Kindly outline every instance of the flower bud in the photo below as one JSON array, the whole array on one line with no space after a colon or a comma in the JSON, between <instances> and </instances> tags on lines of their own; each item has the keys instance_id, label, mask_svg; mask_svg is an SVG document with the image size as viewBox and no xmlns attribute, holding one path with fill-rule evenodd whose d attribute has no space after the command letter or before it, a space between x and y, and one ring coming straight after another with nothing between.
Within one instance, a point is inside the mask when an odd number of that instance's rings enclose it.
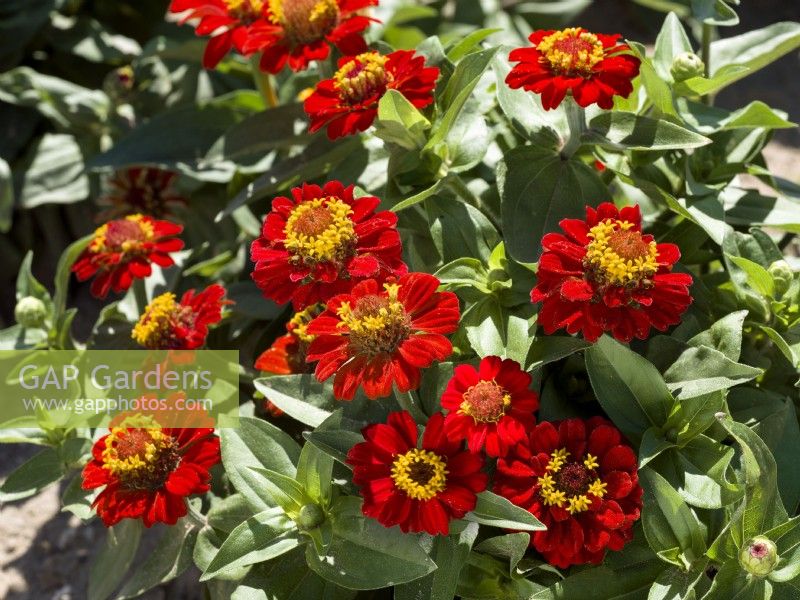
<instances>
[{"instance_id":1,"label":"flower bud","mask_svg":"<svg viewBox=\"0 0 800 600\"><path fill-rule=\"evenodd\" d=\"M776 544L768 538L763 536L756 536L745 543L739 554L739 561L744 570L757 577L764 577L774 570L779 560Z\"/></svg>"},{"instance_id":2,"label":"flower bud","mask_svg":"<svg viewBox=\"0 0 800 600\"><path fill-rule=\"evenodd\" d=\"M773 278L775 285L776 293L780 295L787 291L790 286L794 276L794 272L786 260L779 260L774 262L769 266L768 271Z\"/></svg>"},{"instance_id":3,"label":"flower bud","mask_svg":"<svg viewBox=\"0 0 800 600\"><path fill-rule=\"evenodd\" d=\"M44 303L38 298L31 296L25 296L17 304L14 311L16 322L25 327L41 327L44 323L47 316L47 309Z\"/></svg>"},{"instance_id":4,"label":"flower bud","mask_svg":"<svg viewBox=\"0 0 800 600\"><path fill-rule=\"evenodd\" d=\"M133 69L129 66L124 66L111 71L105 78L103 84L103 89L108 96L115 100L121 100L126 98L133 88L134 84L134 74Z\"/></svg>"},{"instance_id":5,"label":"flower bud","mask_svg":"<svg viewBox=\"0 0 800 600\"><path fill-rule=\"evenodd\" d=\"M306 504L301 507L299 514L296 520L296 524L301 531L307 531L320 526L325 520L325 514L319 505L315 504Z\"/></svg>"},{"instance_id":6,"label":"flower bud","mask_svg":"<svg viewBox=\"0 0 800 600\"><path fill-rule=\"evenodd\" d=\"M671 65L670 72L675 82L679 82L684 81L693 77L700 76L704 74L705 65L701 58L692 52L685 52L676 56Z\"/></svg>"}]
</instances>

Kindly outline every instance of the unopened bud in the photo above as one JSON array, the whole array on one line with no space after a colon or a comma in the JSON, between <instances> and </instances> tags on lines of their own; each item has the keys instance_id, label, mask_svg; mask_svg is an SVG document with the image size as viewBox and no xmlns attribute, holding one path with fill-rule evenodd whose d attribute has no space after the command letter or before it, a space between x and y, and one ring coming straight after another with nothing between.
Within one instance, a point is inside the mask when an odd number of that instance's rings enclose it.
<instances>
[{"instance_id":1,"label":"unopened bud","mask_svg":"<svg viewBox=\"0 0 800 600\"><path fill-rule=\"evenodd\" d=\"M704 75L705 65L702 59L692 52L685 52L676 56L671 65L670 72L675 82L681 82L697 76Z\"/></svg>"},{"instance_id":2,"label":"unopened bud","mask_svg":"<svg viewBox=\"0 0 800 600\"><path fill-rule=\"evenodd\" d=\"M301 507L299 514L296 520L296 524L301 531L308 531L320 526L325 520L325 514L319 505L315 504L306 504Z\"/></svg>"},{"instance_id":3,"label":"unopened bud","mask_svg":"<svg viewBox=\"0 0 800 600\"><path fill-rule=\"evenodd\" d=\"M41 327L44 323L47 316L47 309L44 303L38 298L32 296L22 297L17 304L14 311L16 322L25 327Z\"/></svg>"},{"instance_id":4,"label":"unopened bud","mask_svg":"<svg viewBox=\"0 0 800 600\"><path fill-rule=\"evenodd\" d=\"M788 262L784 260L779 260L774 262L769 266L768 271L774 280L776 293L780 295L788 290L792 282L794 276L794 272Z\"/></svg>"},{"instance_id":5,"label":"unopened bud","mask_svg":"<svg viewBox=\"0 0 800 600\"><path fill-rule=\"evenodd\" d=\"M768 538L763 536L756 536L745 543L739 554L739 561L744 570L757 577L764 577L773 571L779 560L776 544Z\"/></svg>"}]
</instances>

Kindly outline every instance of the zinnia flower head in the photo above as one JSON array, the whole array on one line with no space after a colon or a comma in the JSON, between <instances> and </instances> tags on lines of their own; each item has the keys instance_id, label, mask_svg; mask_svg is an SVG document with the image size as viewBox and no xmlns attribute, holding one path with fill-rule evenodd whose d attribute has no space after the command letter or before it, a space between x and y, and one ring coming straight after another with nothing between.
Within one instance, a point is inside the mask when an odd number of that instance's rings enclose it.
<instances>
[{"instance_id":1,"label":"zinnia flower head","mask_svg":"<svg viewBox=\"0 0 800 600\"><path fill-rule=\"evenodd\" d=\"M347 461L353 468L353 482L359 487L364 500L362 508L363 514L377 520L387 528L398 524L403 532L426 532L432 535L448 535L450 520L461 518L476 507L476 494L486 489L488 476L482 472L483 460L480 456L463 450L460 443L449 441L444 431L444 418L440 412L430 417L419 444L416 424L407 411L392 412L385 423L369 425L362 432L366 441L355 445L348 453Z\"/></svg>"},{"instance_id":2,"label":"zinnia flower head","mask_svg":"<svg viewBox=\"0 0 800 600\"><path fill-rule=\"evenodd\" d=\"M308 332L317 336L309 347L307 360L319 360L315 372L318 380L323 381L334 375L334 394L337 399L351 400L360 385L370 400L391 395L393 383L401 393L418 388L420 383L420 370L446 358L452 353L452 343L444 336L457 330L459 318L458 298L451 292L436 292L440 282L436 277L422 273L409 273L399 278L396 283L385 283L382 288L375 279L361 282L348 294L343 294L330 299L324 312L308 325Z\"/></svg>"},{"instance_id":3,"label":"zinnia flower head","mask_svg":"<svg viewBox=\"0 0 800 600\"><path fill-rule=\"evenodd\" d=\"M198 20L195 30L197 36L211 36L204 53L203 64L206 69L213 69L233 47L242 55L248 55L253 52L245 47L257 23L268 24L268 15L267 0L172 0L168 11L175 13L182 13L189 11L181 20L181 24L193 19Z\"/></svg>"},{"instance_id":4,"label":"zinnia flower head","mask_svg":"<svg viewBox=\"0 0 800 600\"><path fill-rule=\"evenodd\" d=\"M603 203L596 209L587 206L587 219L564 219L559 224L565 234L551 233L544 236L542 243L545 250L539 261L538 282L531 294L532 302L543 302L538 319L547 335L562 327L572 334L580 331L588 341L596 341L605 330L617 339L628 343L632 338L646 339L652 326L662 332L678 322L692 301L688 288L692 283L691 275L669 272L680 257L678 246L667 243L657 244L651 235L642 234L640 209L637 205L618 210L612 203Z\"/></svg>"},{"instance_id":5,"label":"zinnia flower head","mask_svg":"<svg viewBox=\"0 0 800 600\"><path fill-rule=\"evenodd\" d=\"M633 451L622 439L620 432L607 420L597 417L588 420L570 419L558 423L542 422L529 432L529 437L512 448L507 455L498 460L494 481L494 492L529 511L547 526L547 530L532 533L531 545L551 564L564 569L574 564L601 563L607 549L618 551L633 538L632 526L640 518L642 490L638 481L637 458Z\"/></svg>"},{"instance_id":6,"label":"zinnia flower head","mask_svg":"<svg viewBox=\"0 0 800 600\"><path fill-rule=\"evenodd\" d=\"M144 214L158 219L171 216L174 208L186 204L186 199L175 190L173 185L178 175L174 172L145 167L136 167L117 171L106 181L106 193L98 199L98 205L110 207L98 215L98 220L104 221L132 214Z\"/></svg>"},{"instance_id":7,"label":"zinnia flower head","mask_svg":"<svg viewBox=\"0 0 800 600\"><path fill-rule=\"evenodd\" d=\"M387 277L402 275L407 269L402 260L402 245L396 228L397 216L390 211L374 212L381 200L370 195L354 199L352 185L346 188L335 180L321 187L308 184L292 190L292 198L280 197L273 200L271 212L265 218L261 236L251 245L251 256L255 266L252 277L265 296L280 304L292 300L295 308L300 309L318 302L324 302L333 295L349 291L357 282L371 277L383 282Z\"/></svg>"},{"instance_id":8,"label":"zinnia flower head","mask_svg":"<svg viewBox=\"0 0 800 600\"><path fill-rule=\"evenodd\" d=\"M582 28L568 28L560 31L544 30L535 31L529 38L534 47L516 48L508 55L511 61L518 62L507 76L506 83L513 89L521 88L541 95L543 107L548 110L558 107L569 91L580 106L585 107L595 103L606 110L612 108L614 95L628 97L633 91L632 80L639 74L640 61L637 57L624 53L630 50L627 45L619 44L620 35L593 34Z\"/></svg>"},{"instance_id":9,"label":"zinnia flower head","mask_svg":"<svg viewBox=\"0 0 800 600\"><path fill-rule=\"evenodd\" d=\"M183 242L175 237L183 230L182 226L163 220L157 220L145 215L137 214L108 222L96 229L93 239L74 264L72 270L81 282L95 276L91 286L91 293L97 298L105 298L111 290L118 293L128 290L135 278L147 278L152 272L152 263L166 268L175 264L169 253L183 249Z\"/></svg>"},{"instance_id":10,"label":"zinnia flower head","mask_svg":"<svg viewBox=\"0 0 800 600\"><path fill-rule=\"evenodd\" d=\"M433 93L440 70L435 67L425 67L425 57L415 55L413 51L397 51L385 56L373 51L343 58L339 62L339 69L332 79L323 80L317 85L315 91L304 101L304 108L311 120L310 131L314 132L326 126L328 137L333 139L363 131L370 127L376 118L379 101L389 89L397 90L417 108L424 108L433 102Z\"/></svg>"},{"instance_id":11,"label":"zinnia flower head","mask_svg":"<svg viewBox=\"0 0 800 600\"><path fill-rule=\"evenodd\" d=\"M521 369L518 363L510 359L503 360L495 356L489 356L481 360L478 369L466 364L457 366L441 400L442 408L448 411L445 421L445 428L448 438L455 441L466 440L471 451L478 452L484 448L489 456L504 456L510 446L525 439L528 431L536 424L534 413L539 407L538 395L529 389L532 376Z\"/></svg>"},{"instance_id":12,"label":"zinnia flower head","mask_svg":"<svg viewBox=\"0 0 800 600\"><path fill-rule=\"evenodd\" d=\"M148 304L132 332L132 338L141 345L149 349L162 350L191 350L199 348L205 343L208 332L208 326L218 323L222 318L222 306L230 302L224 300L225 290L222 286L214 284L197 294L192 290L187 291L178 302L174 293L168 292L156 297Z\"/></svg>"},{"instance_id":13,"label":"zinnia flower head","mask_svg":"<svg viewBox=\"0 0 800 600\"><path fill-rule=\"evenodd\" d=\"M161 428L155 425L151 427L139 428L121 426L112 428L109 433L95 442L92 452L93 457L83 470L83 490L104 487L92 504L106 526L111 526L126 518L141 519L147 528L158 522L172 525L187 514L186 496L208 492L210 479L209 469L221 461L219 440L210 428L186 429Z\"/></svg>"},{"instance_id":14,"label":"zinnia flower head","mask_svg":"<svg viewBox=\"0 0 800 600\"><path fill-rule=\"evenodd\" d=\"M278 73L287 63L293 71L305 70L310 62L328 59L332 45L345 55L356 54L366 50L366 43L363 38L363 32L373 20L359 13L362 9L379 4L377 0L264 0L267 10L267 21L254 26L244 47L248 53L262 51L260 69L272 73Z\"/></svg>"}]
</instances>

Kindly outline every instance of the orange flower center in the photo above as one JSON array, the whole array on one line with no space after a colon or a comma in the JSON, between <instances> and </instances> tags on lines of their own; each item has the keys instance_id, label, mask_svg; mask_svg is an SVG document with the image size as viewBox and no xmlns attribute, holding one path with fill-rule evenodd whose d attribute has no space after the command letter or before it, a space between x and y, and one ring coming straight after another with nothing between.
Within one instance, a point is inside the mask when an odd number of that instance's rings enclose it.
<instances>
[{"instance_id":1,"label":"orange flower center","mask_svg":"<svg viewBox=\"0 0 800 600\"><path fill-rule=\"evenodd\" d=\"M230 15L244 22L250 22L255 20L262 15L265 3L264 0L223 0L228 9Z\"/></svg>"},{"instance_id":2,"label":"orange flower center","mask_svg":"<svg viewBox=\"0 0 800 600\"><path fill-rule=\"evenodd\" d=\"M595 66L604 59L604 49L602 44L595 35L587 32L582 32L580 28L568 28L545 37L537 46L537 50L542 54L542 58L556 74L572 77L578 76L587 77L591 75Z\"/></svg>"},{"instance_id":3,"label":"orange flower center","mask_svg":"<svg viewBox=\"0 0 800 600\"><path fill-rule=\"evenodd\" d=\"M414 448L401 455L397 455L393 463L391 475L396 487L406 493L410 498L418 500L430 500L446 489L447 466L445 458L431 451Z\"/></svg>"},{"instance_id":4,"label":"orange flower center","mask_svg":"<svg viewBox=\"0 0 800 600\"><path fill-rule=\"evenodd\" d=\"M467 390L463 395L463 399L458 412L471 416L476 422L495 423L501 419L511 404L511 396L493 380L489 381L481 381Z\"/></svg>"},{"instance_id":5,"label":"orange flower center","mask_svg":"<svg viewBox=\"0 0 800 600\"><path fill-rule=\"evenodd\" d=\"M355 352L373 355L394 352L400 343L409 336L411 331L409 319L401 302L397 300L399 286L395 284L384 284L387 295L367 295L358 299L353 307L347 302L342 303L336 311L341 320L340 327L348 327L350 343Z\"/></svg>"},{"instance_id":6,"label":"orange flower center","mask_svg":"<svg viewBox=\"0 0 800 600\"><path fill-rule=\"evenodd\" d=\"M376 94L381 95L385 92L388 84L393 80L393 76L385 68L387 57L381 55L376 52L368 52L357 56L341 67L334 76L334 84L339 92L340 99L346 104L358 104Z\"/></svg>"},{"instance_id":7,"label":"orange flower center","mask_svg":"<svg viewBox=\"0 0 800 600\"><path fill-rule=\"evenodd\" d=\"M634 224L627 221L623 221L607 219L591 228L588 236L591 240L586 249L586 255L583 262L590 276L599 283L609 285L634 287L651 285L650 280L658 269L656 241L645 242L640 232L634 229Z\"/></svg>"},{"instance_id":8,"label":"orange flower center","mask_svg":"<svg viewBox=\"0 0 800 600\"><path fill-rule=\"evenodd\" d=\"M177 302L175 294L165 293L153 299L147 306L132 332L132 338L144 347L151 349L169 349L175 347L175 331L177 327L191 328L194 324L195 314L191 307L184 306Z\"/></svg>"},{"instance_id":9,"label":"orange flower center","mask_svg":"<svg viewBox=\"0 0 800 600\"><path fill-rule=\"evenodd\" d=\"M105 441L105 448L102 453L103 467L119 478L124 488L134 490L156 490L162 488L170 474L180 462L180 457L175 439L158 428L129 429L124 427L114 427Z\"/></svg>"},{"instance_id":10,"label":"orange flower center","mask_svg":"<svg viewBox=\"0 0 800 600\"><path fill-rule=\"evenodd\" d=\"M607 484L600 479L596 471L599 466L598 459L589 453L582 462L569 461L570 454L564 447L552 453L544 475L537 478L538 491L543 503L548 506L557 506L565 509L571 514L588 511L593 501L591 497L603 498L606 492Z\"/></svg>"},{"instance_id":11,"label":"orange flower center","mask_svg":"<svg viewBox=\"0 0 800 600\"><path fill-rule=\"evenodd\" d=\"M284 247L291 253L294 261L309 264L324 262L341 262L352 253L356 240L355 225L352 219L353 210L350 205L335 197L329 197L307 201L295 207L287 220L285 231Z\"/></svg>"},{"instance_id":12,"label":"orange flower center","mask_svg":"<svg viewBox=\"0 0 800 600\"><path fill-rule=\"evenodd\" d=\"M134 254L142 251L144 245L155 238L153 225L140 214L127 216L123 219L113 220L96 229L94 237L89 247L92 252L99 253L127 253Z\"/></svg>"},{"instance_id":13,"label":"orange flower center","mask_svg":"<svg viewBox=\"0 0 800 600\"><path fill-rule=\"evenodd\" d=\"M340 14L339 3L335 0L268 0L270 12L270 19L274 24L282 26L288 39L293 46L312 43L321 40L337 26Z\"/></svg>"}]
</instances>

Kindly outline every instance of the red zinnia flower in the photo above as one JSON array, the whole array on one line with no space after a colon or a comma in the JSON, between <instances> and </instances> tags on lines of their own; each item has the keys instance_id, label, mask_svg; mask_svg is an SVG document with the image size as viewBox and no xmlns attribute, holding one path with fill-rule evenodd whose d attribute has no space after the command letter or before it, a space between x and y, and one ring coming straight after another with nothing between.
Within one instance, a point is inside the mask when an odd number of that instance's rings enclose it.
<instances>
[{"instance_id":1,"label":"red zinnia flower","mask_svg":"<svg viewBox=\"0 0 800 600\"><path fill-rule=\"evenodd\" d=\"M669 243L657 244L651 235L641 234L641 215L638 205L618 210L612 203L603 203L596 209L587 206L587 220L565 219L559 223L566 235L551 233L544 236L542 243L545 250L539 261L538 282L531 294L532 301L543 303L538 319L547 335L564 326L570 334L581 331L585 339L595 342L604 331L610 331L617 340L628 342L634 337L646 340L651 326L661 331L680 321L680 316L693 301L687 288L693 283L691 275L669 272L680 257L678 246Z\"/></svg>"},{"instance_id":2,"label":"red zinnia flower","mask_svg":"<svg viewBox=\"0 0 800 600\"><path fill-rule=\"evenodd\" d=\"M151 262L163 267L173 266L174 262L169 253L181 250L185 244L175 236L183 230L181 226L168 221L156 220L148 216L137 214L109 222L96 229L93 239L71 268L81 282L96 275L91 287L91 293L97 298L105 298L111 290L118 293L126 291L136 278L146 278L152 273Z\"/></svg>"},{"instance_id":3,"label":"red zinnia flower","mask_svg":"<svg viewBox=\"0 0 800 600\"><path fill-rule=\"evenodd\" d=\"M603 109L612 109L614 95L628 97L633 90L632 81L639 73L640 60L634 56L622 53L629 51L628 45L618 44L621 35L593 34L581 28L569 28L561 31L539 30L530 35L529 39L535 47L517 48L510 53L509 60L518 62L507 76L506 83L513 89L523 88L541 95L543 107L548 110L556 108L570 90L576 102L583 107L596 103Z\"/></svg>"},{"instance_id":4,"label":"red zinnia flower","mask_svg":"<svg viewBox=\"0 0 800 600\"><path fill-rule=\"evenodd\" d=\"M181 25L190 19L200 19L195 29L197 36L211 36L204 53L203 64L206 69L213 69L234 46L241 55L251 54L253 50L247 50L245 46L252 33L254 26L258 23L268 23L267 0L172 0L168 11L175 13L190 12L180 20Z\"/></svg>"},{"instance_id":5,"label":"red zinnia flower","mask_svg":"<svg viewBox=\"0 0 800 600\"><path fill-rule=\"evenodd\" d=\"M292 70L299 71L307 68L310 62L328 59L331 45L336 46L345 56L364 52L367 47L362 35L373 19L357 13L368 7L378 5L378 0L266 0L267 20L253 27L244 49L248 52L262 51L260 69L272 73L278 73L287 63Z\"/></svg>"},{"instance_id":6,"label":"red zinnia flower","mask_svg":"<svg viewBox=\"0 0 800 600\"><path fill-rule=\"evenodd\" d=\"M102 222L132 214L143 214L156 218L171 216L173 207L186 205L186 199L173 188L174 181L179 177L177 173L154 168L137 167L117 171L106 182L106 193L98 199L98 205L110 207L98 215L97 219Z\"/></svg>"},{"instance_id":7,"label":"red zinnia flower","mask_svg":"<svg viewBox=\"0 0 800 600\"><path fill-rule=\"evenodd\" d=\"M394 283L387 283L381 288L375 280L360 282L350 293L337 296L330 300L324 313L311 322L307 331L318 337L310 344L307 359L319 361L316 370L316 378L322 382L335 374L334 394L337 399L351 400L360 385L370 400L391 395L393 382L401 393L418 388L420 381L420 369L447 358L452 351L452 343L443 335L452 333L458 328L459 314L458 298L451 292L436 292L440 282L435 276L422 273L408 273Z\"/></svg>"},{"instance_id":8,"label":"red zinnia flower","mask_svg":"<svg viewBox=\"0 0 800 600\"><path fill-rule=\"evenodd\" d=\"M148 304L132 332L132 338L145 348L165 350L169 349L182 350L190 350L199 348L204 344L208 333L208 326L219 322L222 318L222 307L230 302L223 300L226 291L221 285L213 284L198 294L193 289L186 292L178 303L175 294L168 292L156 297Z\"/></svg>"},{"instance_id":9,"label":"red zinnia flower","mask_svg":"<svg viewBox=\"0 0 800 600\"><path fill-rule=\"evenodd\" d=\"M307 184L292 190L292 198L280 197L273 200L271 212L265 217L261 236L251 245L251 258L256 263L252 277L265 296L280 304L292 300L295 307L299 309L317 302L324 302L333 295L347 292L359 281L370 278L383 281L390 276L399 276L408 270L403 262L400 237L396 229L397 215L390 211L374 212L381 200L373 196L353 197L353 185L346 188L336 180L322 186Z\"/></svg>"},{"instance_id":10,"label":"red zinnia flower","mask_svg":"<svg viewBox=\"0 0 800 600\"><path fill-rule=\"evenodd\" d=\"M159 521L171 525L187 514L186 496L208 492L210 478L209 469L220 461L219 440L210 428L191 429L115 427L93 445L93 458L83 470L83 490L105 486L92 504L106 526L111 526L126 518L141 519L147 528Z\"/></svg>"},{"instance_id":11,"label":"red zinnia flower","mask_svg":"<svg viewBox=\"0 0 800 600\"><path fill-rule=\"evenodd\" d=\"M417 108L424 108L433 102L433 93L440 70L435 67L424 67L425 59L421 56L415 56L413 51L397 51L385 56L375 52L367 52L354 57L339 60L339 69L332 79L323 80L317 85L315 91L304 101L304 108L311 120L310 131L314 132L327 125L328 138L333 139L363 131L371 126L377 114L379 100L388 90L393 89L399 92Z\"/></svg>"},{"instance_id":12,"label":"red zinnia flower","mask_svg":"<svg viewBox=\"0 0 800 600\"><path fill-rule=\"evenodd\" d=\"M386 527L399 526L403 532L426 532L432 535L448 535L450 519L459 519L476 507L476 494L486 489L488 476L481 471L483 459L478 455L462 450L460 443L449 441L444 432L442 413L432 415L425 428L419 449L417 426L408 412L400 411L389 414L386 424L369 425L361 431L367 441L355 445L348 453L347 461L353 468L353 482L360 487L364 500L362 508L363 514L376 520Z\"/></svg>"},{"instance_id":13,"label":"red zinnia flower","mask_svg":"<svg viewBox=\"0 0 800 600\"><path fill-rule=\"evenodd\" d=\"M529 433L529 438L512 448L507 456L499 459L494 481L494 491L529 511L547 526L547 530L532 533L531 544L551 564L564 569L574 564L602 562L606 549L618 551L633 537L633 523L640 518L642 490L638 482L637 459L632 449L622 441L620 432L607 420L595 417L588 420L570 419L555 425L549 422L540 423Z\"/></svg>"},{"instance_id":14,"label":"red zinnia flower","mask_svg":"<svg viewBox=\"0 0 800 600\"><path fill-rule=\"evenodd\" d=\"M539 407L538 395L529 389L532 377L520 368L518 363L510 359L503 360L495 356L483 358L477 370L470 365L460 365L455 368L454 373L441 399L442 408L449 411L445 421L445 428L449 439L456 441L467 440L469 449L473 452L479 452L484 446L487 454L495 457L505 455L510 446L525 439L527 432L537 423L533 414Z\"/></svg>"}]
</instances>

